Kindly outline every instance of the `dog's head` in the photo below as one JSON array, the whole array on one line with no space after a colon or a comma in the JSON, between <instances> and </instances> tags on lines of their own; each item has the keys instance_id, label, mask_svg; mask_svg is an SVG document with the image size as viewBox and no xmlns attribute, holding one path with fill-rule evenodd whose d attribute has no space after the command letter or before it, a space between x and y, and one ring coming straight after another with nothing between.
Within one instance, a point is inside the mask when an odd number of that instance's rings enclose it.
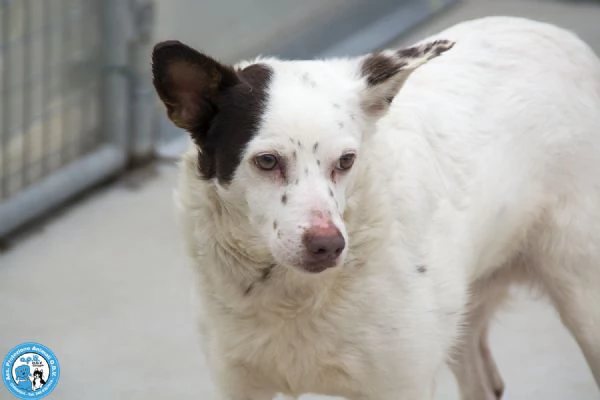
<instances>
[{"instance_id":1,"label":"dog's head","mask_svg":"<svg viewBox=\"0 0 600 400\"><path fill-rule=\"evenodd\" d=\"M200 179L213 181L222 200L240 209L248 218L248 222L270 251L277 263L311 272L319 272L339 264L345 255L348 239L343 217L348 195L352 190L361 158L361 145L364 135L374 130L374 124L386 111L409 74L421 65L452 47L452 42L440 40L425 43L402 50L381 52L354 59L316 61L286 61L266 59L233 67L227 66L179 42L173 41L156 44L153 54L154 85L173 123L189 132L198 149L198 166Z\"/></svg>"},{"instance_id":2,"label":"dog's head","mask_svg":"<svg viewBox=\"0 0 600 400\"><path fill-rule=\"evenodd\" d=\"M23 379L24 378L29 378L31 375L31 371L29 366L27 365L21 365L15 369L15 375L19 378Z\"/></svg>"}]
</instances>

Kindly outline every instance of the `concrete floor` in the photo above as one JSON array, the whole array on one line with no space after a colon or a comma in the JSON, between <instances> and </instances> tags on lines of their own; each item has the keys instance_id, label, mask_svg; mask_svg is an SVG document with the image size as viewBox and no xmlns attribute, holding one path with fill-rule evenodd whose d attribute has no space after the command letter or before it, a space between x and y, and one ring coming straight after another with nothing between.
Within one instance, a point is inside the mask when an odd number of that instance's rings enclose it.
<instances>
[{"instance_id":1,"label":"concrete floor","mask_svg":"<svg viewBox=\"0 0 600 400\"><path fill-rule=\"evenodd\" d=\"M0 358L13 346L24 341L39 341L54 350L61 364L62 371L59 385L51 398L68 400L89 399L212 399L214 391L203 362L195 330L193 292L193 279L174 220L171 196L176 171L173 165L163 163L99 191L14 243L11 249L0 255L0 302L4 309L0 323ZM536 299L519 292L509 308L499 314L492 330L492 347L507 385L506 398L516 400L600 399L600 394L579 350L544 299ZM600 6L575 3L571 6L547 1L528 1L491 2L478 0L463 3L402 40L408 42L457 21L484 15L505 14L533 16L573 28L600 52ZM437 400L457 399L455 384L446 372L441 379ZM11 399L5 388L0 385L0 399ZM304 400L317 400L318 396L307 396Z\"/></svg>"}]
</instances>

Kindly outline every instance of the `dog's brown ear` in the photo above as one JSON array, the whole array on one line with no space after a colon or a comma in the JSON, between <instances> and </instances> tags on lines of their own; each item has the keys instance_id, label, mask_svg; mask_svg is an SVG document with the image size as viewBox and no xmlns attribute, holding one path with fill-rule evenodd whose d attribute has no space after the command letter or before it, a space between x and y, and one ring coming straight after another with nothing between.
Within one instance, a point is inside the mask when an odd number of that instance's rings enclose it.
<instances>
[{"instance_id":1,"label":"dog's brown ear","mask_svg":"<svg viewBox=\"0 0 600 400\"><path fill-rule=\"evenodd\" d=\"M452 48L455 43L445 40L436 40L395 51L389 50L368 55L361 60L361 76L366 80L366 87L362 96L362 107L368 115L376 117L383 115L409 76L415 69Z\"/></svg>"},{"instance_id":2,"label":"dog's brown ear","mask_svg":"<svg viewBox=\"0 0 600 400\"><path fill-rule=\"evenodd\" d=\"M231 67L224 65L184 44L178 41L166 41L157 44L153 49L152 58L153 84L159 96L166 106L168 116L175 125L190 132L198 144L202 141L202 137L207 130L210 122L218 110L217 105L218 96L222 90L235 85L239 82L237 75Z\"/></svg>"}]
</instances>

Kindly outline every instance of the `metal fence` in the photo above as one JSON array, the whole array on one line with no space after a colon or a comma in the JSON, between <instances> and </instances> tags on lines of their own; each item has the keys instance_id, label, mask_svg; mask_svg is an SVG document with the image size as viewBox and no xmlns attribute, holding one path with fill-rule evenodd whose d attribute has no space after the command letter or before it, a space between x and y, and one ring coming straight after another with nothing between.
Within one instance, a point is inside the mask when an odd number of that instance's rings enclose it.
<instances>
[{"instance_id":1,"label":"metal fence","mask_svg":"<svg viewBox=\"0 0 600 400\"><path fill-rule=\"evenodd\" d=\"M130 138L139 124L140 113L148 118L148 106L140 106L141 93L147 78L140 79L136 70L136 52L140 43L140 11L145 2L124 0L0 0L0 236L123 167L131 154ZM151 130L145 122L144 129Z\"/></svg>"}]
</instances>

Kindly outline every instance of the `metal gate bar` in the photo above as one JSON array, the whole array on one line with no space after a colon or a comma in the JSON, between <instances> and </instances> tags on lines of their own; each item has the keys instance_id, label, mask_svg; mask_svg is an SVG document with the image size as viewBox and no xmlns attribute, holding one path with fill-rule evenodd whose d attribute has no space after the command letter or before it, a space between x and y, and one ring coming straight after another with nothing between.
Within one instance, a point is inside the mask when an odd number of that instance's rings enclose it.
<instances>
[{"instance_id":1,"label":"metal gate bar","mask_svg":"<svg viewBox=\"0 0 600 400\"><path fill-rule=\"evenodd\" d=\"M131 74L129 67L129 48L135 29L130 18L131 0L0 0L0 102L0 237L5 235L24 223L58 205L77 193L121 169L126 165L128 157L129 102Z\"/></svg>"},{"instance_id":2,"label":"metal gate bar","mask_svg":"<svg viewBox=\"0 0 600 400\"><path fill-rule=\"evenodd\" d=\"M75 194L104 179L120 169L126 161L124 154L113 146L105 146L91 154L71 163L59 172L51 175L42 181L18 193L0 205L0 237L10 232L19 226L67 200Z\"/></svg>"}]
</instances>

